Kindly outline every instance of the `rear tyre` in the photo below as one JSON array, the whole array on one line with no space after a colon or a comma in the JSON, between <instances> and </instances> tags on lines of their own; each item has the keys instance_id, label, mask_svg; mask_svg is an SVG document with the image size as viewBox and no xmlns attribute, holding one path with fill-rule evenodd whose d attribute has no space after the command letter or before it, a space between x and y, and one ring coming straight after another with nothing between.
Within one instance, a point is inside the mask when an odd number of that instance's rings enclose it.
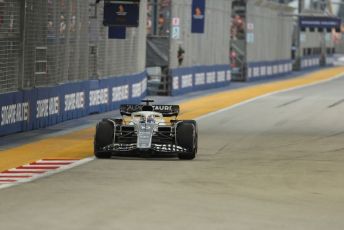
<instances>
[{"instance_id":1,"label":"rear tyre","mask_svg":"<svg viewBox=\"0 0 344 230\"><path fill-rule=\"evenodd\" d=\"M183 121L177 125L176 136L177 134L177 144L182 147L188 150L186 151L188 152L180 153L178 154L178 158L182 160L191 160L195 158L197 151L197 125L195 121Z\"/></svg>"},{"instance_id":2,"label":"rear tyre","mask_svg":"<svg viewBox=\"0 0 344 230\"><path fill-rule=\"evenodd\" d=\"M103 121L99 122L96 128L96 132L94 142L94 156L100 159L107 159L111 157L111 152L104 152L103 153L102 148L112 144L113 143L114 131L114 127L112 123L108 121Z\"/></svg>"}]
</instances>

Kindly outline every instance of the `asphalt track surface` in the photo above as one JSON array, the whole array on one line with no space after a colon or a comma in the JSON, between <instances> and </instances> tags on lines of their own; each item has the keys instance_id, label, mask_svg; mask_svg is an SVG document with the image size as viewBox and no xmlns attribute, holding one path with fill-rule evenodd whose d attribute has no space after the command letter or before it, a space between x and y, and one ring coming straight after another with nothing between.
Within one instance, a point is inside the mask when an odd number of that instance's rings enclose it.
<instances>
[{"instance_id":1,"label":"asphalt track surface","mask_svg":"<svg viewBox=\"0 0 344 230\"><path fill-rule=\"evenodd\" d=\"M84 229L160 229L320 229L344 229L344 124L343 120L344 108L344 77L317 85L275 94L202 118L199 122L199 155L195 161L181 161L174 159L130 159L116 158L109 160L96 160L68 171L35 181L6 189L0 190L0 229Z\"/></svg>"}]
</instances>

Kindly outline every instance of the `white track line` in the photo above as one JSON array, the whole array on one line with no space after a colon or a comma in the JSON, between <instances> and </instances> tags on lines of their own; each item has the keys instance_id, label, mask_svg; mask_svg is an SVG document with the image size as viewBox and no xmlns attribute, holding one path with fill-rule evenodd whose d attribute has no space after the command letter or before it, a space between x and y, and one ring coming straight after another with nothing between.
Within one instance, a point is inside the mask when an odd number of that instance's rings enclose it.
<instances>
[{"instance_id":1,"label":"white track line","mask_svg":"<svg viewBox=\"0 0 344 230\"><path fill-rule=\"evenodd\" d=\"M29 171L33 173L36 173L44 171L45 170L39 169L23 169L17 168L8 170L6 170L10 172L17 173L22 172Z\"/></svg>"},{"instance_id":2,"label":"white track line","mask_svg":"<svg viewBox=\"0 0 344 230\"><path fill-rule=\"evenodd\" d=\"M73 163L78 161L80 160L40 160L34 163L53 163L58 164Z\"/></svg>"},{"instance_id":3,"label":"white track line","mask_svg":"<svg viewBox=\"0 0 344 230\"><path fill-rule=\"evenodd\" d=\"M21 176L32 176L35 174L29 173L1 173L0 175L1 177L5 177L8 176L6 177L16 176L20 177Z\"/></svg>"}]
</instances>

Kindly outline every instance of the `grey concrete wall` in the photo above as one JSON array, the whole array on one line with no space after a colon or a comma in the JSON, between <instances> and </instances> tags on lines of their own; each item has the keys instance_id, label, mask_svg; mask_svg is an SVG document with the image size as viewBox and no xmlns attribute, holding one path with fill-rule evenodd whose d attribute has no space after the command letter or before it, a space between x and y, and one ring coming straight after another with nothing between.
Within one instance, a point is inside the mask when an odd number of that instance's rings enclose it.
<instances>
[{"instance_id":1,"label":"grey concrete wall","mask_svg":"<svg viewBox=\"0 0 344 230\"><path fill-rule=\"evenodd\" d=\"M323 44L324 40L326 43L326 47L329 48L333 48L334 46L334 44L332 38L332 34L328 32L324 33L323 32L319 32L316 30L313 32L311 32L307 29L306 31L301 33L301 46L302 52L306 48L321 48ZM304 57L304 52L301 53Z\"/></svg>"},{"instance_id":2,"label":"grey concrete wall","mask_svg":"<svg viewBox=\"0 0 344 230\"><path fill-rule=\"evenodd\" d=\"M248 42L247 45L247 62L274 61L291 59L292 34L293 18L291 17L285 17L281 16L281 12L286 13L291 12L292 8L272 3L264 4L260 5L256 4L252 1L248 1L247 8L247 16L246 23L254 26L253 30L248 28L247 33L253 33L254 37L254 41Z\"/></svg>"},{"instance_id":3,"label":"grey concrete wall","mask_svg":"<svg viewBox=\"0 0 344 230\"><path fill-rule=\"evenodd\" d=\"M343 41L339 44L335 46L336 52L336 53L343 54L344 54L344 40L341 40Z\"/></svg>"},{"instance_id":4,"label":"grey concrete wall","mask_svg":"<svg viewBox=\"0 0 344 230\"><path fill-rule=\"evenodd\" d=\"M230 27L231 7L231 0L214 0L206 1L205 32L204 34L191 34L191 7L192 1L188 0L178 0L176 1L172 1L172 18L176 17L180 18L181 26L181 35L180 39L171 39L170 52L170 68L174 68L178 67L177 52L180 45L185 50L184 61L182 67L202 65L229 64L229 53L230 35L229 31Z\"/></svg>"}]
</instances>

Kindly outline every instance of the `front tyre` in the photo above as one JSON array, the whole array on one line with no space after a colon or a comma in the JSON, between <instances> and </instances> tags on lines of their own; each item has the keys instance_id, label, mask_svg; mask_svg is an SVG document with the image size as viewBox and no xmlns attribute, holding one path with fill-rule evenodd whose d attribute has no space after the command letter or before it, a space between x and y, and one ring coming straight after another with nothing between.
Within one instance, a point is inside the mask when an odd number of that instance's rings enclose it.
<instances>
[{"instance_id":1,"label":"front tyre","mask_svg":"<svg viewBox=\"0 0 344 230\"><path fill-rule=\"evenodd\" d=\"M197 125L195 121L183 121L177 125L176 136L177 134L177 144L187 150L187 152L180 153L178 154L178 158L182 160L192 160L195 158L197 151Z\"/></svg>"},{"instance_id":2,"label":"front tyre","mask_svg":"<svg viewBox=\"0 0 344 230\"><path fill-rule=\"evenodd\" d=\"M96 128L96 132L94 140L94 154L96 158L103 159L107 159L111 157L111 152L104 152L102 149L107 146L112 144L113 143L114 131L114 126L111 122L102 120L104 121L99 122Z\"/></svg>"}]
</instances>

